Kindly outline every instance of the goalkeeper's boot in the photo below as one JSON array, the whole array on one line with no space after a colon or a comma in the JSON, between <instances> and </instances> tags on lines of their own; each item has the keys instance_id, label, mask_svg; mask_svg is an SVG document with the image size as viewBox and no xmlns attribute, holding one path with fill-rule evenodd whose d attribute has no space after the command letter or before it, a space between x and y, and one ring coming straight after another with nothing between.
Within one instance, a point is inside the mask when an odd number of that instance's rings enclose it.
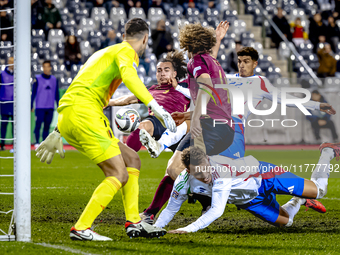
<instances>
[{"instance_id":1,"label":"goalkeeper's boot","mask_svg":"<svg viewBox=\"0 0 340 255\"><path fill-rule=\"evenodd\" d=\"M112 241L112 239L111 238L100 235L94 231L90 228L89 228L85 230L76 230L75 227L72 227L70 231L70 237L72 240L81 241Z\"/></svg>"},{"instance_id":2,"label":"goalkeeper's boot","mask_svg":"<svg viewBox=\"0 0 340 255\"><path fill-rule=\"evenodd\" d=\"M154 214L146 213L145 211L139 214L139 215L142 221L146 222L147 223L152 225L153 223L154 225L154 218L155 220Z\"/></svg>"},{"instance_id":3,"label":"goalkeeper's boot","mask_svg":"<svg viewBox=\"0 0 340 255\"><path fill-rule=\"evenodd\" d=\"M140 138L140 143L141 141L142 145L146 147L149 153L152 158L157 158L160 154L162 151L163 147L161 144L151 137L151 136L146 130L142 129L141 129L139 134Z\"/></svg>"},{"instance_id":4,"label":"goalkeeper's boot","mask_svg":"<svg viewBox=\"0 0 340 255\"><path fill-rule=\"evenodd\" d=\"M320 202L314 199L306 199L306 201L304 205L305 205L306 209L306 211L310 208L311 208L316 211L321 213L325 213L326 211L326 209L324 205Z\"/></svg>"},{"instance_id":5,"label":"goalkeeper's boot","mask_svg":"<svg viewBox=\"0 0 340 255\"><path fill-rule=\"evenodd\" d=\"M159 237L163 236L166 234L166 230L149 224L143 221L140 221L136 223L133 223L128 221L125 223L125 227L127 235L131 238L136 237L149 237L147 238Z\"/></svg>"},{"instance_id":6,"label":"goalkeeper's boot","mask_svg":"<svg viewBox=\"0 0 340 255\"><path fill-rule=\"evenodd\" d=\"M340 157L340 143L322 143L319 148L319 149L322 154L322 150L325 148L332 148L334 152L334 157L336 157L336 160L339 161Z\"/></svg>"}]
</instances>

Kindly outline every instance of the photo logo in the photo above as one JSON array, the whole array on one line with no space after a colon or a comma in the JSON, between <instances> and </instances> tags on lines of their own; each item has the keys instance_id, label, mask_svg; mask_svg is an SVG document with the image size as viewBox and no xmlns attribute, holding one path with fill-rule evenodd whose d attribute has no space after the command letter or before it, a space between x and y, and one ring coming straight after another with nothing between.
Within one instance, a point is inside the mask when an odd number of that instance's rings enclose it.
<instances>
[{"instance_id":1,"label":"photo logo","mask_svg":"<svg viewBox=\"0 0 340 255\"><path fill-rule=\"evenodd\" d=\"M217 104L213 94L219 99L221 105L222 105L222 101L216 89L221 89L228 90L230 95L232 111L232 115L245 115L245 106L248 107L249 111L255 115L266 116L271 114L275 112L277 108L278 103L281 103L281 115L288 115L286 110L287 106L291 106L295 105L304 115L312 115L302 104L309 102L311 98L311 94L309 90L302 88L297 88L287 87L279 89L274 87L272 91L271 96L272 105L270 109L264 110L258 110L253 104L253 92L251 89L247 91L247 95L245 96L242 90L237 87L227 84L216 84L214 88L206 84L202 84L208 87L213 93L211 93L204 88L200 88L208 94L213 100L216 106ZM201 110L201 114L203 115L207 114L207 96L205 93L202 99ZM287 93L300 93L305 95L305 97L301 98L292 97Z\"/></svg>"},{"instance_id":2,"label":"photo logo","mask_svg":"<svg viewBox=\"0 0 340 255\"><path fill-rule=\"evenodd\" d=\"M214 88L211 86L207 84L203 83L199 83L197 84L202 85L208 87L214 94L215 92L215 94L218 99L220 103L220 105L224 105L222 103L222 101L219 95L215 89L216 88ZM217 104L217 103L213 95L209 91L205 89L200 87L199 89L203 90L204 91L211 97L215 104L216 106Z\"/></svg>"}]
</instances>

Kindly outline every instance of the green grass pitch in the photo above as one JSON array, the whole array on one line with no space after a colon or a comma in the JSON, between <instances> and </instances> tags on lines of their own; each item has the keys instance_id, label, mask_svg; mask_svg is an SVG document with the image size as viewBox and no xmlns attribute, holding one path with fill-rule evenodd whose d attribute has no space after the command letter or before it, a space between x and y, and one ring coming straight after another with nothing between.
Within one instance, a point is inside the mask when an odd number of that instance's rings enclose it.
<instances>
[{"instance_id":1,"label":"green grass pitch","mask_svg":"<svg viewBox=\"0 0 340 255\"><path fill-rule=\"evenodd\" d=\"M120 192L116 196L95 222L95 231L101 234L113 238L113 242L75 242L70 240L68 236L71 227L77 220L94 190L104 177L99 168L77 151L67 151L65 160L60 159L57 154L51 165L41 164L32 152L32 243L6 242L0 242L0 254L163 254L340 254L340 178L339 174L332 173L329 182L327 198L321 200L327 209L327 213L321 214L310 209L307 213L303 206L296 217L293 226L289 228L276 228L256 218L247 212L238 209L233 205L228 205L222 217L213 223L207 228L196 233L181 235L174 235L168 234L159 239L128 239L124 229L125 218ZM171 153L164 153L157 159L151 159L146 151L139 152L142 162L142 167L140 177L140 211L148 206L165 171L167 160L171 157ZM253 155L259 160L267 161L276 164L294 164L317 163L319 156L319 151L247 151L247 155ZM202 209L199 203L192 205L185 202L180 211L166 229L169 230L184 226L198 218ZM0 192L11 192L13 188L13 178L0 178ZM10 209L13 203L11 197L1 195L0 202L0 212ZM11 161L0 160L0 174L12 173ZM9 217L0 214L0 228L4 229L8 228ZM290 196L278 196L278 201L282 204L289 200ZM311 171L307 169L307 173L300 173L305 177L310 177ZM7 152L1 152L2 156L10 154ZM333 164L340 163L333 160Z\"/></svg>"}]
</instances>

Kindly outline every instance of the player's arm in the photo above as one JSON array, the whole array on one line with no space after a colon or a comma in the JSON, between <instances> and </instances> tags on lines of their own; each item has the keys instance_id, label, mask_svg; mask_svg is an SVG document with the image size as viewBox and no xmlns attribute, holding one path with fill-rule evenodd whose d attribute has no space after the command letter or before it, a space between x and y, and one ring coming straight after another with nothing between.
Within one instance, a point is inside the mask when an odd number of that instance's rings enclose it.
<instances>
[{"instance_id":1,"label":"player's arm","mask_svg":"<svg viewBox=\"0 0 340 255\"><path fill-rule=\"evenodd\" d=\"M322 103L311 100L309 101L303 104L303 105L306 109L311 110L317 110L328 113L329 114L334 115L336 112L333 107L329 104L327 103ZM268 79L264 78L264 86L265 87L261 88L262 97L268 99L272 101L273 99L273 91L277 89L277 99L279 104L281 104L281 92L276 88L272 85ZM289 94L288 94L285 96L289 99L302 99ZM287 106L297 108L296 104L289 104L288 102Z\"/></svg>"},{"instance_id":2,"label":"player's arm","mask_svg":"<svg viewBox=\"0 0 340 255\"><path fill-rule=\"evenodd\" d=\"M190 111L188 112L173 112L171 115L174 120L176 124L176 126L178 126L182 124L185 120L190 120L191 118L191 116L192 112Z\"/></svg>"},{"instance_id":3,"label":"player's arm","mask_svg":"<svg viewBox=\"0 0 340 255\"><path fill-rule=\"evenodd\" d=\"M199 86L199 88L195 106L191 119L191 130L192 138L194 138L200 136L202 132L202 129L200 123L200 118L202 114L201 110L203 109L203 103L205 107L205 109L208 107L206 107L209 101L209 93L210 95L212 91L210 88L214 87L213 86L210 75L207 73L201 73L196 79L197 83ZM205 97L205 101L203 100Z\"/></svg>"},{"instance_id":4,"label":"player's arm","mask_svg":"<svg viewBox=\"0 0 340 255\"><path fill-rule=\"evenodd\" d=\"M169 201L166 207L161 213L156 222L154 225L161 228L165 227L173 218L175 215L180 209L183 202L187 200L188 196L187 197L188 183L185 183L184 187L180 190L176 189L176 187L179 183L184 181L183 175L181 174L176 178Z\"/></svg>"},{"instance_id":5,"label":"player's arm","mask_svg":"<svg viewBox=\"0 0 340 255\"><path fill-rule=\"evenodd\" d=\"M138 99L146 105L148 105L153 99L152 95L149 92L145 86L139 78L136 70L137 66L134 60L135 52L131 49L126 48L117 53L115 57L116 62L119 69L120 75L124 84Z\"/></svg>"},{"instance_id":6,"label":"player's arm","mask_svg":"<svg viewBox=\"0 0 340 255\"><path fill-rule=\"evenodd\" d=\"M172 132L176 132L176 125L172 118L170 114L161 107L152 96L145 86L139 78L137 74L136 65L134 62L134 57L136 53L131 49L126 48L119 52L115 56L115 60L117 65L119 69L120 75L125 85L134 95L150 109L166 128L167 128Z\"/></svg>"},{"instance_id":7,"label":"player's arm","mask_svg":"<svg viewBox=\"0 0 340 255\"><path fill-rule=\"evenodd\" d=\"M216 30L216 43L214 47L212 49L212 54L211 54L216 60L220 46L222 40L226 34L229 28L229 22L225 21L221 21L217 27Z\"/></svg>"},{"instance_id":8,"label":"player's arm","mask_svg":"<svg viewBox=\"0 0 340 255\"><path fill-rule=\"evenodd\" d=\"M177 78L170 78L169 83L172 84L173 88L182 94L189 99L191 99L191 96L189 88L186 88L179 84L178 83L176 79Z\"/></svg>"},{"instance_id":9,"label":"player's arm","mask_svg":"<svg viewBox=\"0 0 340 255\"><path fill-rule=\"evenodd\" d=\"M114 99L110 99L108 106L125 106L127 105L134 104L138 103L138 98L134 95L133 94L131 95L124 96Z\"/></svg>"},{"instance_id":10,"label":"player's arm","mask_svg":"<svg viewBox=\"0 0 340 255\"><path fill-rule=\"evenodd\" d=\"M174 231L170 231L167 233L184 233L195 232L208 226L214 221L223 215L224 210L230 193L231 187L231 178L220 178L214 181L214 185L212 191L212 202L211 207L205 214L200 217L194 222L184 228L180 228Z\"/></svg>"},{"instance_id":11,"label":"player's arm","mask_svg":"<svg viewBox=\"0 0 340 255\"><path fill-rule=\"evenodd\" d=\"M183 86L179 85L176 87L176 90L185 96L186 98L191 99L191 96L189 88L184 88Z\"/></svg>"}]
</instances>

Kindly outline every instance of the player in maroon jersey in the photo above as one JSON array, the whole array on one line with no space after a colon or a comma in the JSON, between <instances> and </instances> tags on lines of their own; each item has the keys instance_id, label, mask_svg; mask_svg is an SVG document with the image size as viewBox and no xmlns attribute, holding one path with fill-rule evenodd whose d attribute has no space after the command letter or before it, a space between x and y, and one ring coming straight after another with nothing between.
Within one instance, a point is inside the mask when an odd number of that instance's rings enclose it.
<instances>
[{"instance_id":1,"label":"player in maroon jersey","mask_svg":"<svg viewBox=\"0 0 340 255\"><path fill-rule=\"evenodd\" d=\"M231 114L231 108L228 91L214 88L215 84L226 84L225 74L222 67L216 59L219 46L229 27L229 23L225 21L219 24L215 31L211 28L205 28L198 24L189 24L183 27L180 31L180 47L187 50L190 60L188 64L188 78L190 93L195 104L195 108L194 112L186 112L184 117L188 120L191 119L191 131L183 138L169 162L165 176L162 180L157 190L153 200L149 207L140 215L142 219L149 223L153 223L154 215L158 213L170 196L173 184L179 173L185 169L181 162L181 155L183 150L191 145L199 143L207 155L215 155L220 153L227 149L233 142L234 132L233 128L227 124L219 124L214 127L213 120L222 119L227 120L230 124ZM204 93L211 94L216 98L221 99L216 104L211 100L207 100L207 115L201 117L201 109L202 97Z\"/></svg>"},{"instance_id":2,"label":"player in maroon jersey","mask_svg":"<svg viewBox=\"0 0 340 255\"><path fill-rule=\"evenodd\" d=\"M190 104L190 94L186 79L181 82L178 81L186 77L186 65L183 53L176 50L167 54L166 57L160 60L157 65L157 70L156 77L158 83L150 87L149 91L156 101L160 105L167 111L170 113L175 112L186 112ZM129 135L126 144L136 151L139 151L142 145L140 141L140 132L146 132L151 136L158 140L166 129L149 109L149 115L142 121L137 129ZM131 104L140 103L137 97L133 95L128 95L115 99L111 99L108 106L123 106Z\"/></svg>"}]
</instances>

